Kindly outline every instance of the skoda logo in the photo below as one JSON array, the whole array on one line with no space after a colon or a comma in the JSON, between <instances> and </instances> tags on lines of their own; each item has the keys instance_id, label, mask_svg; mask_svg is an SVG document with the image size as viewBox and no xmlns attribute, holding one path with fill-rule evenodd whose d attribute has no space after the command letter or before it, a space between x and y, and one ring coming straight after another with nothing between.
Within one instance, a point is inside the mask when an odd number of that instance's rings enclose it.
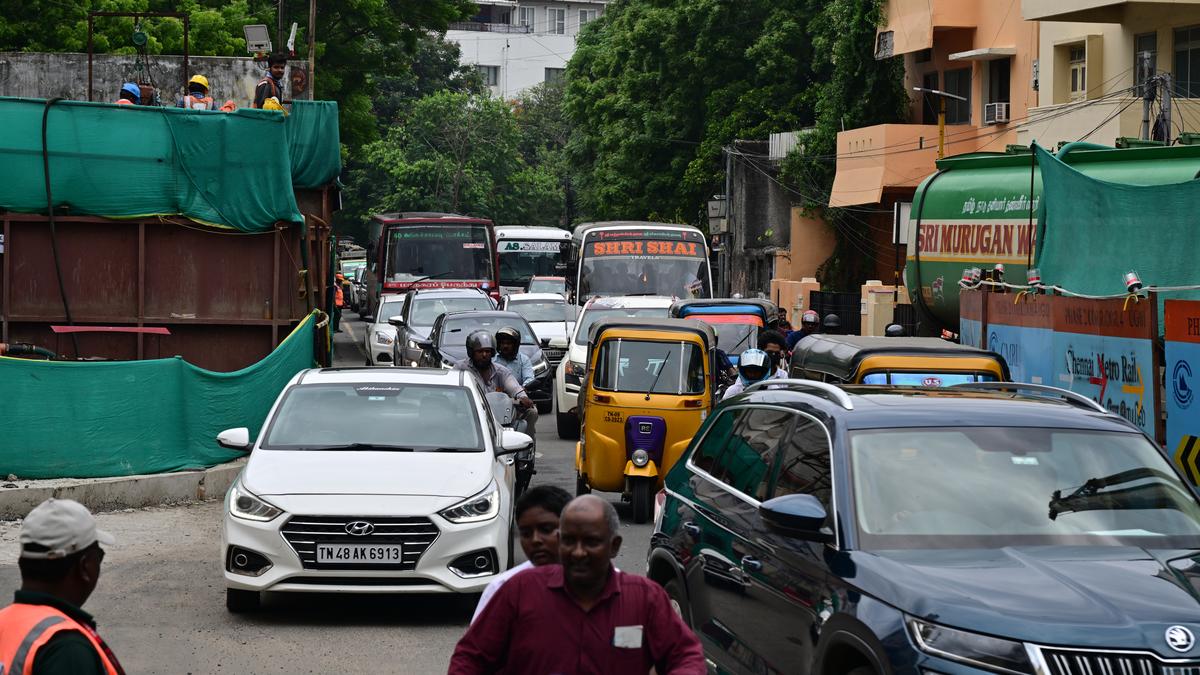
<instances>
[{"instance_id":1,"label":"skoda logo","mask_svg":"<svg viewBox=\"0 0 1200 675\"><path fill-rule=\"evenodd\" d=\"M1181 409L1188 408L1193 400L1194 396L1190 381L1193 373L1188 362L1183 360L1178 360L1173 369L1172 379L1173 387L1173 397Z\"/></svg>"},{"instance_id":2,"label":"skoda logo","mask_svg":"<svg viewBox=\"0 0 1200 675\"><path fill-rule=\"evenodd\" d=\"M354 521L349 523L345 527L345 531L352 536L366 536L372 534L376 528L372 523L365 521Z\"/></svg>"},{"instance_id":3,"label":"skoda logo","mask_svg":"<svg viewBox=\"0 0 1200 675\"><path fill-rule=\"evenodd\" d=\"M1168 628L1165 633L1165 639L1169 647L1175 651L1183 653L1190 651L1194 644L1195 639L1193 634L1188 628L1179 625L1175 625Z\"/></svg>"}]
</instances>

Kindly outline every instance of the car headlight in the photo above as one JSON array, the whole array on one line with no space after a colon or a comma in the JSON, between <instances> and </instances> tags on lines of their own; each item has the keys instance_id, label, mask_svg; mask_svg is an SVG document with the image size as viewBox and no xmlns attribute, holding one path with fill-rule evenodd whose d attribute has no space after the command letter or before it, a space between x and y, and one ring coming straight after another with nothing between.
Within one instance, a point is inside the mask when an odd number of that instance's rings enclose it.
<instances>
[{"instance_id":1,"label":"car headlight","mask_svg":"<svg viewBox=\"0 0 1200 675\"><path fill-rule=\"evenodd\" d=\"M229 504L230 513L235 517L247 520L262 522L270 521L282 513L283 511L249 492L239 483L235 483L231 490Z\"/></svg>"},{"instance_id":2,"label":"car headlight","mask_svg":"<svg viewBox=\"0 0 1200 675\"><path fill-rule=\"evenodd\" d=\"M585 370L583 364L576 362L572 361L569 365L569 374L581 379L585 374Z\"/></svg>"},{"instance_id":3,"label":"car headlight","mask_svg":"<svg viewBox=\"0 0 1200 675\"><path fill-rule=\"evenodd\" d=\"M931 655L997 672L1024 674L1031 674L1035 672L1032 660L1024 643L964 631L909 618L908 625L915 644L922 651Z\"/></svg>"},{"instance_id":4,"label":"car headlight","mask_svg":"<svg viewBox=\"0 0 1200 675\"><path fill-rule=\"evenodd\" d=\"M377 332L375 335L375 343L382 345L392 345L394 341L394 337L390 335L383 332Z\"/></svg>"},{"instance_id":5,"label":"car headlight","mask_svg":"<svg viewBox=\"0 0 1200 675\"><path fill-rule=\"evenodd\" d=\"M446 509L440 512L441 516L453 523L462 524L480 522L492 519L498 515L500 506L500 493L494 480L483 492Z\"/></svg>"},{"instance_id":6,"label":"car headlight","mask_svg":"<svg viewBox=\"0 0 1200 675\"><path fill-rule=\"evenodd\" d=\"M544 374L549 370L549 365L547 361L543 358L533 364L533 369L535 376L539 377Z\"/></svg>"},{"instance_id":7,"label":"car headlight","mask_svg":"<svg viewBox=\"0 0 1200 675\"><path fill-rule=\"evenodd\" d=\"M417 341L413 340L414 339L409 339L407 344L409 349L414 349L412 350L420 349L419 345L418 345Z\"/></svg>"}]
</instances>

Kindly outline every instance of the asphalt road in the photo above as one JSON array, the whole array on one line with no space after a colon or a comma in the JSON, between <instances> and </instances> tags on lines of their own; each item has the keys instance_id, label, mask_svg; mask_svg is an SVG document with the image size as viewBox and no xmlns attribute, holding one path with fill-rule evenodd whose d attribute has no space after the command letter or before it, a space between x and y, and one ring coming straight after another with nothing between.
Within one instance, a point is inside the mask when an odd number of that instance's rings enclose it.
<instances>
[{"instance_id":1,"label":"asphalt road","mask_svg":"<svg viewBox=\"0 0 1200 675\"><path fill-rule=\"evenodd\" d=\"M97 617L100 630L130 673L421 673L444 673L453 648L467 626L477 597L444 595L376 596L317 594L268 594L261 612L236 617L225 610L219 546L222 505L218 500L184 506L153 508L98 515L100 526L116 535L119 545L106 556L99 586L85 608ZM573 443L557 439L552 416L545 415L539 424L536 484L549 483L574 491ZM627 508L617 504L622 516L624 545L616 564L625 571L644 572L651 525L632 525ZM17 523L0 523L0 591L5 599L19 585ZM366 326L349 313L336 340L336 365L360 365L366 360L361 348Z\"/></svg>"}]
</instances>

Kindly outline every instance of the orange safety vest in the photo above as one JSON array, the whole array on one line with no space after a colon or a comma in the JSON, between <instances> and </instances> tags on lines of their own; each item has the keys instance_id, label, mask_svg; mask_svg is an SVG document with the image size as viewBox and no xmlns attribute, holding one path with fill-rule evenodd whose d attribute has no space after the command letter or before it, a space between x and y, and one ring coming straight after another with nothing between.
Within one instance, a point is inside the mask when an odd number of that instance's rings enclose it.
<instances>
[{"instance_id":1,"label":"orange safety vest","mask_svg":"<svg viewBox=\"0 0 1200 675\"><path fill-rule=\"evenodd\" d=\"M183 106L185 109L200 110L214 110L214 100L210 97L198 97L189 94L183 97Z\"/></svg>"},{"instance_id":2,"label":"orange safety vest","mask_svg":"<svg viewBox=\"0 0 1200 675\"><path fill-rule=\"evenodd\" d=\"M0 671L6 675L32 675L37 651L59 632L71 630L80 632L91 642L109 675L125 675L123 670L91 627L81 624L52 606L16 603L0 610Z\"/></svg>"},{"instance_id":3,"label":"orange safety vest","mask_svg":"<svg viewBox=\"0 0 1200 675\"><path fill-rule=\"evenodd\" d=\"M342 284L335 280L335 306L339 308L344 307L344 298Z\"/></svg>"}]
</instances>

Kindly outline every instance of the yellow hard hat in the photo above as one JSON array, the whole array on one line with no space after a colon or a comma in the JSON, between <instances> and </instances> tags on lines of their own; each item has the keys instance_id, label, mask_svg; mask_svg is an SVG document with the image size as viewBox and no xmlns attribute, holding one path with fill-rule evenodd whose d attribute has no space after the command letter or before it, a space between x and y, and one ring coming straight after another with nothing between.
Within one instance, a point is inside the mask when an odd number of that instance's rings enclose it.
<instances>
[{"instance_id":1,"label":"yellow hard hat","mask_svg":"<svg viewBox=\"0 0 1200 675\"><path fill-rule=\"evenodd\" d=\"M206 90L209 89L209 83L206 77L198 74L191 77L188 84L198 84L204 87Z\"/></svg>"}]
</instances>

